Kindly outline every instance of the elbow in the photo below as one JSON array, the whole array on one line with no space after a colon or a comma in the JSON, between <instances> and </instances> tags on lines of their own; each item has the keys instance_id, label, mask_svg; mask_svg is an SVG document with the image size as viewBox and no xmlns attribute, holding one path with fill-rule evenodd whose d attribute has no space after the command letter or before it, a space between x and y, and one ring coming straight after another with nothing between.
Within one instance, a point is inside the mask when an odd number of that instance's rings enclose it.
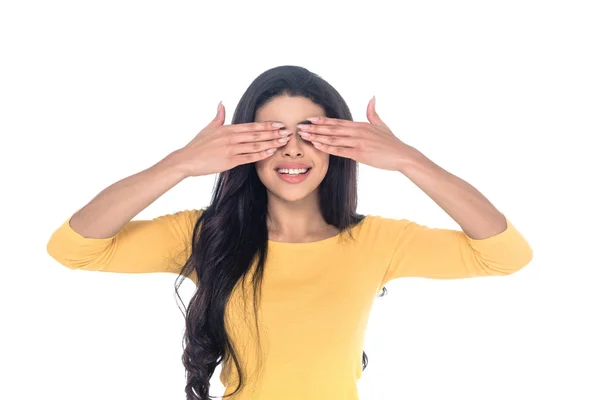
<instances>
[{"instance_id":1,"label":"elbow","mask_svg":"<svg viewBox=\"0 0 600 400\"><path fill-rule=\"evenodd\" d=\"M518 249L513 249L508 253L506 253L504 259L499 263L486 263L488 270L493 271L495 275L511 275L523 269L530 264L533 258L533 252L530 246L527 244Z\"/></svg>"},{"instance_id":2,"label":"elbow","mask_svg":"<svg viewBox=\"0 0 600 400\"><path fill-rule=\"evenodd\" d=\"M518 271L530 264L533 258L533 252L531 247L528 243L524 243L524 244L520 250L521 251L515 252L515 257L513 263L513 267L510 273L513 273Z\"/></svg>"},{"instance_id":3,"label":"elbow","mask_svg":"<svg viewBox=\"0 0 600 400\"><path fill-rule=\"evenodd\" d=\"M533 256L533 251L531 246L527 240L519 233L515 230L518 235L516 239L508 243L506 247L506 265L509 266L507 275L521 270L531 263Z\"/></svg>"},{"instance_id":4,"label":"elbow","mask_svg":"<svg viewBox=\"0 0 600 400\"><path fill-rule=\"evenodd\" d=\"M69 261L65 251L58 246L56 242L51 239L47 244L46 251L49 256L59 263L61 265L70 269L77 269L79 268Z\"/></svg>"},{"instance_id":5,"label":"elbow","mask_svg":"<svg viewBox=\"0 0 600 400\"><path fill-rule=\"evenodd\" d=\"M68 220L56 230L51 235L46 245L46 252L56 261L63 266L72 270L77 270L81 269L90 270L100 270L104 267L114 251L115 243L114 238L104 239L98 239L86 238L71 229Z\"/></svg>"},{"instance_id":6,"label":"elbow","mask_svg":"<svg viewBox=\"0 0 600 400\"><path fill-rule=\"evenodd\" d=\"M490 275L509 275L521 270L531 263L533 256L533 252L531 246L519 231L518 232L511 222L507 218L507 229L504 231L491 237L477 240L469 238L466 234L464 236L472 250L477 261L478 267L484 271L481 272Z\"/></svg>"},{"instance_id":7,"label":"elbow","mask_svg":"<svg viewBox=\"0 0 600 400\"><path fill-rule=\"evenodd\" d=\"M51 257L61 265L69 269L73 270L86 269L90 268L90 260L80 257L73 253L73 251L57 241L51 240L47 243L46 250L49 256Z\"/></svg>"},{"instance_id":8,"label":"elbow","mask_svg":"<svg viewBox=\"0 0 600 400\"><path fill-rule=\"evenodd\" d=\"M52 237L48 242L46 246L46 251L49 256L62 265L64 265L61 255L61 251L60 250L53 239Z\"/></svg>"},{"instance_id":9,"label":"elbow","mask_svg":"<svg viewBox=\"0 0 600 400\"><path fill-rule=\"evenodd\" d=\"M504 275L510 275L515 273L523 269L530 263L531 259L527 260L523 260L520 262L512 264L510 267L506 268L505 267L505 271Z\"/></svg>"}]
</instances>

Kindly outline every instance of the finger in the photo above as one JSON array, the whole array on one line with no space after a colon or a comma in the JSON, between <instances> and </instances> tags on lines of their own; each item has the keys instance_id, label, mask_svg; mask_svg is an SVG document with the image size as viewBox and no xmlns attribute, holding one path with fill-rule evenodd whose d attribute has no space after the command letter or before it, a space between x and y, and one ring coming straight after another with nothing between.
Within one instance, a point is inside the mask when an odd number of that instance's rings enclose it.
<instances>
[{"instance_id":1,"label":"finger","mask_svg":"<svg viewBox=\"0 0 600 400\"><path fill-rule=\"evenodd\" d=\"M228 126L229 131L235 133L250 132L272 130L277 130L283 127L284 124L276 122L251 122L253 123L233 124Z\"/></svg>"},{"instance_id":2,"label":"finger","mask_svg":"<svg viewBox=\"0 0 600 400\"><path fill-rule=\"evenodd\" d=\"M270 148L256 153L252 153L240 154L232 156L233 162L237 165L246 164L260 161L269 157L274 154L277 149L275 148Z\"/></svg>"},{"instance_id":3,"label":"finger","mask_svg":"<svg viewBox=\"0 0 600 400\"><path fill-rule=\"evenodd\" d=\"M305 132L312 133L328 135L345 136L355 136L359 134L359 130L364 129L361 125L309 125L301 124L297 125L301 132Z\"/></svg>"},{"instance_id":4,"label":"finger","mask_svg":"<svg viewBox=\"0 0 600 400\"><path fill-rule=\"evenodd\" d=\"M367 108L367 118L369 122L373 125L383 127L387 129L389 129L387 126L380 117L377 112L375 108L375 96L373 96L373 97L369 102Z\"/></svg>"},{"instance_id":5,"label":"finger","mask_svg":"<svg viewBox=\"0 0 600 400\"><path fill-rule=\"evenodd\" d=\"M241 143L251 143L276 139L283 137L289 136L292 132L288 130L277 130L262 131L246 132L236 133L232 134L231 139L232 143L236 144Z\"/></svg>"},{"instance_id":6,"label":"finger","mask_svg":"<svg viewBox=\"0 0 600 400\"><path fill-rule=\"evenodd\" d=\"M214 118L209 124L215 126L219 125L223 125L225 120L225 112L224 107L220 101L217 108L217 112Z\"/></svg>"},{"instance_id":7,"label":"finger","mask_svg":"<svg viewBox=\"0 0 600 400\"><path fill-rule=\"evenodd\" d=\"M267 141L262 141L250 143L243 143L237 144L233 146L233 154L236 155L261 152L270 148L278 148L284 146L290 140L290 136L281 138Z\"/></svg>"},{"instance_id":8,"label":"finger","mask_svg":"<svg viewBox=\"0 0 600 400\"><path fill-rule=\"evenodd\" d=\"M359 122L348 120L341 119L331 118L320 116L319 117L315 117L307 118L307 120L311 121L313 124L326 125L352 126L354 124L361 124L361 122Z\"/></svg>"},{"instance_id":9,"label":"finger","mask_svg":"<svg viewBox=\"0 0 600 400\"><path fill-rule=\"evenodd\" d=\"M373 96L369 101L367 107L367 116L373 116L376 114L375 109L375 96Z\"/></svg>"},{"instance_id":10,"label":"finger","mask_svg":"<svg viewBox=\"0 0 600 400\"><path fill-rule=\"evenodd\" d=\"M309 134L306 132L300 132L300 135L305 139L309 141L324 144L335 146L344 147L355 148L357 144L357 139L354 137L329 135Z\"/></svg>"},{"instance_id":11,"label":"finger","mask_svg":"<svg viewBox=\"0 0 600 400\"><path fill-rule=\"evenodd\" d=\"M324 144L319 142L313 142L313 144L318 150L334 155L342 157L354 159L356 152L355 148L341 147Z\"/></svg>"}]
</instances>

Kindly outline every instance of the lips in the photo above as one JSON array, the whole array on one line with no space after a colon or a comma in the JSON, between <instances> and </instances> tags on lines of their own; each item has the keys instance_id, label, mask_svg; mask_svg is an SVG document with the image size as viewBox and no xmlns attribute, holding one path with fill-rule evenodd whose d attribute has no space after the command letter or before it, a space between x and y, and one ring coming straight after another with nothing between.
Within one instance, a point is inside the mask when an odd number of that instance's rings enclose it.
<instances>
[{"instance_id":1,"label":"lips","mask_svg":"<svg viewBox=\"0 0 600 400\"><path fill-rule=\"evenodd\" d=\"M282 162L277 164L274 169L276 170L281 169L308 169L312 168L309 164L303 163Z\"/></svg>"},{"instance_id":2,"label":"lips","mask_svg":"<svg viewBox=\"0 0 600 400\"><path fill-rule=\"evenodd\" d=\"M307 172L305 174L291 175L286 174L282 174L276 171L275 172L281 179L289 183L295 184L298 183L303 182L308 176L309 175L312 168L309 168Z\"/></svg>"}]
</instances>

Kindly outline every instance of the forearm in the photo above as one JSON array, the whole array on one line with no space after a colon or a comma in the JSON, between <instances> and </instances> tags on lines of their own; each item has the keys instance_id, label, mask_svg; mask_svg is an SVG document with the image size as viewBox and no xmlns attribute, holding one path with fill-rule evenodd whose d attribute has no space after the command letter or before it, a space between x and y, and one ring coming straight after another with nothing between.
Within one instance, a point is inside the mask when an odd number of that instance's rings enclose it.
<instances>
[{"instance_id":1,"label":"forearm","mask_svg":"<svg viewBox=\"0 0 600 400\"><path fill-rule=\"evenodd\" d=\"M398 170L408 178L423 191L451 217L458 223L463 231L470 237L474 239L484 239L498 234L507 229L505 216L498 211L488 199L470 184L445 170L414 148L410 148L410 155L400 162Z\"/></svg>"},{"instance_id":2,"label":"forearm","mask_svg":"<svg viewBox=\"0 0 600 400\"><path fill-rule=\"evenodd\" d=\"M97 195L86 205L74 214L70 220L70 225L73 230L85 237L92 238L107 238L116 235L124 225L178 183L186 178L175 156L174 152L151 167L121 180L107 187Z\"/></svg>"}]
</instances>

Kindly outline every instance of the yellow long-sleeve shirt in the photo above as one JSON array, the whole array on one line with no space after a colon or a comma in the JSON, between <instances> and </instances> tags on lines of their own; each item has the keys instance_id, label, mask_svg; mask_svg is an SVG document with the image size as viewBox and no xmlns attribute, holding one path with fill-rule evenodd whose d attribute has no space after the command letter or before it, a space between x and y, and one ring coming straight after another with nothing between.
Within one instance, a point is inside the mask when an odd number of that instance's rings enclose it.
<instances>
[{"instance_id":1,"label":"yellow long-sleeve shirt","mask_svg":"<svg viewBox=\"0 0 600 400\"><path fill-rule=\"evenodd\" d=\"M256 341L252 297L251 280L245 284L247 299L245 312L239 284L234 290L226 310L227 325L246 372L247 384L232 400L358 399L357 381L361 377L363 344L369 314L374 300L388 281L403 277L418 277L450 279L511 274L527 265L532 258L532 251L528 243L507 219L507 230L490 238L476 240L457 230L429 228L410 221L368 215L361 223L351 229L356 242L341 235L315 242L303 243L288 243L269 241L259 313L260 345ZM186 210L148 220L136 220L128 222L119 233L109 238L85 238L70 227L68 218L52 235L47 246L48 253L61 264L72 269L126 273L170 272L177 274L190 254L190 244L193 227L202 210ZM225 363L220 376L228 395L237 387L237 373L233 364ZM195 272L190 278L196 282Z\"/></svg>"}]
</instances>

